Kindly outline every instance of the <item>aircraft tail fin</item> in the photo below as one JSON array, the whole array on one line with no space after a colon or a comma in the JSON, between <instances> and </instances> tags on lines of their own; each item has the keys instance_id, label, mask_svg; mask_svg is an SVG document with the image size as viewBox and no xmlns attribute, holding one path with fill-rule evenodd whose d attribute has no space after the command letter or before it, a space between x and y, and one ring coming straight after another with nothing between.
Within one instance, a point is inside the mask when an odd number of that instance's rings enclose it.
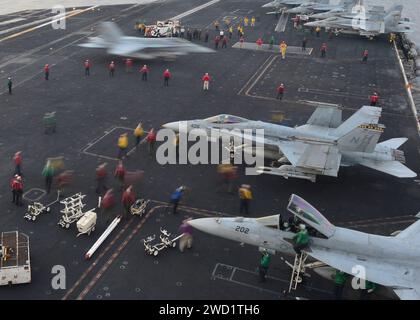
<instances>
[{"instance_id":1,"label":"aircraft tail fin","mask_svg":"<svg viewBox=\"0 0 420 320\"><path fill-rule=\"evenodd\" d=\"M332 135L339 137L341 137L345 135L351 131L355 128L363 124L378 124L379 119L381 115L382 108L378 107L370 106L363 106L358 110L349 118L345 121L337 128L333 132L332 130Z\"/></svg>"},{"instance_id":2,"label":"aircraft tail fin","mask_svg":"<svg viewBox=\"0 0 420 320\"><path fill-rule=\"evenodd\" d=\"M398 233L395 237L399 239L408 241L417 247L420 243L420 220L418 220L412 224L405 229Z\"/></svg>"},{"instance_id":3,"label":"aircraft tail fin","mask_svg":"<svg viewBox=\"0 0 420 320\"><path fill-rule=\"evenodd\" d=\"M407 138L393 138L388 140L387 140L380 143L378 145L386 147L393 149L397 149L409 139Z\"/></svg>"},{"instance_id":4,"label":"aircraft tail fin","mask_svg":"<svg viewBox=\"0 0 420 320\"><path fill-rule=\"evenodd\" d=\"M384 18L384 24L389 28L391 28L397 26L400 21L402 17L402 12L403 6L401 5L392 5L386 12L386 14Z\"/></svg>"},{"instance_id":5,"label":"aircraft tail fin","mask_svg":"<svg viewBox=\"0 0 420 320\"><path fill-rule=\"evenodd\" d=\"M400 178L413 178L418 175L413 171L404 165L404 164L397 160L385 161L377 161L368 159L364 159L358 162L359 164L372 169L394 176Z\"/></svg>"},{"instance_id":6,"label":"aircraft tail fin","mask_svg":"<svg viewBox=\"0 0 420 320\"><path fill-rule=\"evenodd\" d=\"M102 22L100 26L100 32L101 38L105 40L108 44L112 44L116 43L122 39L123 35L123 34L120 28L113 22Z\"/></svg>"},{"instance_id":7,"label":"aircraft tail fin","mask_svg":"<svg viewBox=\"0 0 420 320\"><path fill-rule=\"evenodd\" d=\"M351 131L345 135L338 139L338 145L340 150L343 151L362 152L369 153L373 152L378 142L380 137L384 130L384 126L379 124L362 124L355 128Z\"/></svg>"},{"instance_id":8,"label":"aircraft tail fin","mask_svg":"<svg viewBox=\"0 0 420 320\"><path fill-rule=\"evenodd\" d=\"M402 5L392 5L391 7L386 10L386 14L387 16L393 13L398 12L400 14L402 13L403 7Z\"/></svg>"},{"instance_id":9,"label":"aircraft tail fin","mask_svg":"<svg viewBox=\"0 0 420 320\"><path fill-rule=\"evenodd\" d=\"M351 7L355 6L359 5L357 6L362 6L363 4L363 0L341 0L339 4L345 7Z\"/></svg>"}]
</instances>

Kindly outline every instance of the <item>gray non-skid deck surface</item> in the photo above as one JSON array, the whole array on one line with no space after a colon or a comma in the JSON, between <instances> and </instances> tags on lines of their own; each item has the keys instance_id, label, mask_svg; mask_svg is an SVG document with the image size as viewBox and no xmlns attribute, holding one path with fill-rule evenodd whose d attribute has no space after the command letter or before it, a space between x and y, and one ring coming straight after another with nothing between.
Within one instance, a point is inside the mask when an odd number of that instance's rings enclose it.
<instances>
[{"instance_id":1,"label":"gray non-skid deck surface","mask_svg":"<svg viewBox=\"0 0 420 320\"><path fill-rule=\"evenodd\" d=\"M310 100L343 104L345 119L367 101L373 90L378 90L384 110L382 120L386 127L383 139L408 136L409 140L402 148L406 153L407 165L415 171L419 171L418 137L410 110L406 102L403 85L394 53L384 39L372 41L347 36L331 39L307 35L309 48L314 48L311 55L288 55L284 61L276 54L231 48L219 49L216 54L183 56L175 61L148 61L151 71L148 83L141 82L138 72L125 74L121 57L108 57L102 52L75 46L95 31L97 21L114 19L128 35L136 35L134 23L141 19L148 23L178 15L205 2L177 0L137 7L124 11L128 6L103 7L68 20L66 30L56 30L46 27L0 43L0 68L3 81L11 74L15 84L13 96L1 94L0 143L0 179L5 182L0 186L1 223L2 231L19 230L31 238L32 284L0 288L0 298L19 298L60 299L80 280L77 286L68 297L134 299L174 298L179 299L276 299L287 286L285 282L259 284L253 274L260 257L256 249L196 232L194 249L183 254L171 249L156 258L145 255L140 240L146 235L158 232L161 225L175 233L184 215L200 216L199 211L181 211L180 216L174 217L161 208L156 209L139 228L137 216L131 223L123 221L90 261L84 261L84 254L106 227L104 219L99 215L96 231L90 236L76 237L76 225L67 231L58 226L60 205L53 206L51 213L40 215L35 223L23 219L24 207L17 208L12 204L8 182L13 173L12 156L18 149L23 151L23 173L27 198L39 198L45 204L55 199L55 192L42 197L44 185L41 170L47 157L64 156L66 169L75 170L74 182L66 192L67 196L80 191L87 194L87 209L97 204L94 179L96 166L103 161L108 161L110 174L116 163L97 156L115 158L117 154L116 138L126 128L133 128L142 120L146 130L175 120L202 118L221 113L226 113L266 121L283 118L283 123L292 126L304 123L315 109L299 100ZM291 192L300 195L318 207L333 223L383 233L404 227L411 221L409 216L418 213L419 185L412 179L399 179L365 168L341 168L338 178L319 177L317 183L270 176L244 176L242 167L237 184L247 183L253 186L254 199L251 205L252 217L284 212ZM144 180L134 188L140 197L168 202L171 192L182 183L191 190L184 202L188 207L237 215L239 210L237 197L219 190L220 182L214 165L159 166L148 154L145 144L124 163L129 171L145 170ZM293 30L289 21L285 33L273 33L278 20L271 16L265 16L261 1L230 0L220 2L182 19L185 25L195 28L211 27L211 41L216 34L211 25L214 20L229 16L234 22L246 15L259 15L260 19L255 28L245 27L246 42L253 43L262 36L266 44L273 34L277 44L284 39L290 47L300 47L303 34ZM237 282L211 278L212 272L218 263L250 271L237 274ZM51 285L51 267L62 264L67 270L67 290L52 290ZM43 113L57 111L57 134L44 135L42 125ZM289 269L275 256L269 274L275 278L289 280ZM313 276L310 286L331 292L334 284ZM332 298L319 291L302 289L297 294L310 298ZM287 86L283 102L275 101L275 89L281 81ZM203 94L201 78L208 71L213 78L209 92ZM169 88L163 88L162 71L169 67L173 74ZM116 77L109 78L106 66L112 58L117 62ZM83 60L90 58L93 64L90 77L83 76ZM43 81L42 68L46 62L51 65L50 81ZM360 63L361 53L366 47L369 51L369 62L365 66ZM327 58L321 60L319 50L323 41L328 43ZM119 234L119 236L93 268L88 269L96 259ZM235 33L228 46L239 41ZM116 188L117 184L110 176L108 184ZM103 274L96 282L92 280L97 273ZM92 155L82 152L88 145ZM135 61L136 70L144 61ZM114 214L122 211L119 205ZM359 224L350 222L362 219Z\"/></svg>"}]
</instances>

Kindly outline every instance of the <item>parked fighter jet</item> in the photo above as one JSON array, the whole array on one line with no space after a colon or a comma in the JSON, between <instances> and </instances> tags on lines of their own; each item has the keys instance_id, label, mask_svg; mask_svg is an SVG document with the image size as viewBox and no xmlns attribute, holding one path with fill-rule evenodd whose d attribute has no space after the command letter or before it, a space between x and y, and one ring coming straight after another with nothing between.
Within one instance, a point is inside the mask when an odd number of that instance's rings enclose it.
<instances>
[{"instance_id":1,"label":"parked fighter jet","mask_svg":"<svg viewBox=\"0 0 420 320\"><path fill-rule=\"evenodd\" d=\"M220 115L201 120L193 120L168 123L162 126L177 131L186 129L189 133L192 129L200 128L208 132L212 129L227 129L226 135L239 137L244 141L243 151L252 154L256 154L267 159L277 160L281 167L260 167L258 172L275 175L304 179L315 182L317 174L337 177L340 166L362 165L400 178L416 177L416 173L403 165L405 161L404 153L398 149L408 138L396 138L378 143L380 136L384 130L384 126L378 123L382 108L376 107L364 106L355 113L346 121L342 122L342 111L340 107L322 105L317 108L305 125L293 128L260 121L254 121L230 115ZM246 134L243 129L264 129L264 137ZM253 142L257 142L265 147L259 149L252 146ZM236 131L232 129L240 129Z\"/></svg>"},{"instance_id":2,"label":"parked fighter jet","mask_svg":"<svg viewBox=\"0 0 420 320\"><path fill-rule=\"evenodd\" d=\"M267 12L266 14L278 14L282 13L286 6L299 6L303 4L309 3L313 4L317 3L322 4L328 4L330 0L275 0L273 1L265 4L261 7L268 8L275 8L275 11L271 12Z\"/></svg>"},{"instance_id":3,"label":"parked fighter jet","mask_svg":"<svg viewBox=\"0 0 420 320\"><path fill-rule=\"evenodd\" d=\"M339 4L333 5L334 4L325 3L327 4L322 3L318 3L310 2L304 3L297 7L286 10L287 13L306 14L318 11L323 11L340 10L343 12L350 10L351 13L351 8L355 6L357 4L359 4L360 0L340 0Z\"/></svg>"},{"instance_id":4,"label":"parked fighter jet","mask_svg":"<svg viewBox=\"0 0 420 320\"><path fill-rule=\"evenodd\" d=\"M275 0L273 1L263 5L262 7L273 8L275 8L286 5L289 6L298 6L304 3L313 2L322 3L326 4L329 3L329 0Z\"/></svg>"},{"instance_id":5,"label":"parked fighter jet","mask_svg":"<svg viewBox=\"0 0 420 320\"><path fill-rule=\"evenodd\" d=\"M366 14L355 13L335 16L331 16L327 19L304 23L304 26L311 27L323 27L337 30L337 32L354 33L369 37L373 37L385 33L407 33L412 31L410 28L411 23L408 22L401 19L402 6L398 5L388 10L384 15L376 10L370 11Z\"/></svg>"},{"instance_id":6,"label":"parked fighter jet","mask_svg":"<svg viewBox=\"0 0 420 320\"><path fill-rule=\"evenodd\" d=\"M386 12L384 6L365 6L363 0L356 0L353 5L338 7L329 11L325 12L314 13L309 16L310 19L327 19L327 18L340 16L354 19L353 18L357 17L358 18L363 17L363 19L381 19L385 17L389 13L393 11L398 11L399 6L391 6Z\"/></svg>"},{"instance_id":7,"label":"parked fighter jet","mask_svg":"<svg viewBox=\"0 0 420 320\"><path fill-rule=\"evenodd\" d=\"M89 38L89 42L80 45L78 46L89 48L101 48L106 49L108 54L116 55L120 56L144 59L165 58L172 58L181 55L185 55L191 53L209 53L214 52L213 50L190 42L186 40L174 37L164 38L144 38L124 36L115 23L111 22L102 22L100 29L100 35L97 37Z\"/></svg>"},{"instance_id":8,"label":"parked fighter jet","mask_svg":"<svg viewBox=\"0 0 420 320\"><path fill-rule=\"evenodd\" d=\"M293 194L290 199L287 209L302 222L314 229L316 233L311 235L309 247L304 250L305 254L334 268L354 276L359 276L362 267L364 275L363 279L391 288L400 299L420 299L420 220L416 222L395 236L384 236L366 233L335 226L328 221L322 214L306 201L298 196ZM210 234L284 254L295 254L291 243L295 233L283 230L280 215L273 215L260 218L245 218L241 217L233 218L202 218L191 220L188 223L195 228Z\"/></svg>"}]
</instances>

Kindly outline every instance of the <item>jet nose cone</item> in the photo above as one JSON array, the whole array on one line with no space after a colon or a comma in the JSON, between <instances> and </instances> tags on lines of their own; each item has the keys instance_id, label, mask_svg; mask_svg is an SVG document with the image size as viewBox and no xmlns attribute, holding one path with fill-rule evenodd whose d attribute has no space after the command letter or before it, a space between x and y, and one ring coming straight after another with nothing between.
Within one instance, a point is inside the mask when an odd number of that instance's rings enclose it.
<instances>
[{"instance_id":1,"label":"jet nose cone","mask_svg":"<svg viewBox=\"0 0 420 320\"><path fill-rule=\"evenodd\" d=\"M173 122L167 123L162 125L163 128L172 130L176 132L178 132L179 131L180 123L179 121L175 121L177 122Z\"/></svg>"},{"instance_id":2,"label":"jet nose cone","mask_svg":"<svg viewBox=\"0 0 420 320\"><path fill-rule=\"evenodd\" d=\"M217 222L217 218L198 218L200 219L195 219L187 221L188 224L197 229L201 231L209 233L213 233L217 227L218 223Z\"/></svg>"}]
</instances>

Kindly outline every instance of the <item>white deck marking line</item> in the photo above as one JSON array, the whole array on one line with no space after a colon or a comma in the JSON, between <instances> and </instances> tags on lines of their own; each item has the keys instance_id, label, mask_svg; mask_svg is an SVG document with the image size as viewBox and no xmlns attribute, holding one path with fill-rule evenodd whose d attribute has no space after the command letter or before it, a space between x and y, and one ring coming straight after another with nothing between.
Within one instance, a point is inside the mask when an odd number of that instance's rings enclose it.
<instances>
[{"instance_id":1,"label":"white deck marking line","mask_svg":"<svg viewBox=\"0 0 420 320\"><path fill-rule=\"evenodd\" d=\"M233 275L235 274L236 270L251 274L258 276L257 272L225 264L221 263L217 263L215 269L213 270L212 277L216 279L224 280L230 282L249 287L262 291L265 291L276 295L283 296L283 293L274 291L267 289L262 288L248 283L235 280L233 280ZM216 270L219 266L228 268L232 270L231 276L228 278L215 275ZM319 292L330 295L333 293L316 287L302 285L303 288ZM266 279L271 279L277 281L287 284L289 284L291 280L288 280L267 275Z\"/></svg>"},{"instance_id":2,"label":"white deck marking line","mask_svg":"<svg viewBox=\"0 0 420 320\"><path fill-rule=\"evenodd\" d=\"M0 69L12 63L18 63L23 58L27 57L31 57L36 53L42 50L50 48L57 43L61 42L76 35L80 35L80 30L85 30L84 35L76 40L61 47L53 51L46 55L42 56L23 66L18 68L13 71L15 73L28 66L36 63L36 61L39 61L52 54L60 51L77 42L86 38L91 35L95 34L96 31L88 31L96 26L99 21L105 17L101 17L103 18L95 19L96 21L74 32L45 44L30 50L26 50L25 53L20 55L1 64L0 65ZM146 6L136 12L139 14L149 6ZM76 54L81 50L76 51L70 55L67 55L67 58ZM118 21L122 19L122 17L120 17L115 20ZM59 61L61 62L66 60L64 59Z\"/></svg>"},{"instance_id":3,"label":"white deck marking line","mask_svg":"<svg viewBox=\"0 0 420 320\"><path fill-rule=\"evenodd\" d=\"M55 19L37 26L30 28L14 34L8 36L4 38L0 39L0 42L2 42L19 36L33 31L49 25L53 23L57 22L64 18L65 19L81 14L94 9L98 7L100 5L96 5L86 9L80 10L76 10L66 15L61 16Z\"/></svg>"},{"instance_id":4,"label":"white deck marking line","mask_svg":"<svg viewBox=\"0 0 420 320\"><path fill-rule=\"evenodd\" d=\"M245 93L245 95L249 95L249 93L265 73L267 70L272 64L279 56L278 55L274 55L272 58L261 72L260 74L250 86L248 89Z\"/></svg>"},{"instance_id":5,"label":"white deck marking line","mask_svg":"<svg viewBox=\"0 0 420 320\"><path fill-rule=\"evenodd\" d=\"M28 77L14 85L13 84L13 88L19 87L21 85L27 82L44 73L44 71L40 70L42 71L37 72L33 75L29 77ZM68 55L62 60L60 62L64 61L70 58L73 55ZM0 95L6 94L8 91L7 89L3 91L0 91ZM50 69L52 69L55 65L56 67L56 63L52 64L50 64Z\"/></svg>"},{"instance_id":6,"label":"white deck marking line","mask_svg":"<svg viewBox=\"0 0 420 320\"><path fill-rule=\"evenodd\" d=\"M5 25L14 23L22 21L24 21L27 19L23 18L15 18L13 19L0 22L0 26L4 26Z\"/></svg>"},{"instance_id":7,"label":"white deck marking line","mask_svg":"<svg viewBox=\"0 0 420 320\"><path fill-rule=\"evenodd\" d=\"M156 206L148 211L146 215L142 218L138 224L124 240L118 247L114 253L111 256L104 264L95 276L82 291L77 297L76 300L83 300L85 297L92 289L99 280L121 253L134 236L136 235L147 220L153 213L153 212L162 207L163 206ZM137 218L133 217L130 221L132 221ZM108 246L111 247L111 245Z\"/></svg>"},{"instance_id":8,"label":"white deck marking line","mask_svg":"<svg viewBox=\"0 0 420 320\"><path fill-rule=\"evenodd\" d=\"M106 130L105 134L89 142L87 147L83 147L80 152L84 152L93 145L100 141L101 140L114 131L117 127L114 127L109 130Z\"/></svg>"},{"instance_id":9,"label":"white deck marking line","mask_svg":"<svg viewBox=\"0 0 420 320\"><path fill-rule=\"evenodd\" d=\"M0 35L6 34L9 33L32 26L37 24L46 22L50 20L51 22L52 17L49 17L34 21L24 24L7 29L0 31Z\"/></svg>"},{"instance_id":10,"label":"white deck marking line","mask_svg":"<svg viewBox=\"0 0 420 320\"><path fill-rule=\"evenodd\" d=\"M273 62L275 58L279 57L277 54L275 57L271 56L265 61L263 63L244 85L236 95L242 95L244 90L248 87L249 83L257 76L260 71L261 73L257 78L250 86L243 95L254 98L271 101L280 101L277 99L272 97L262 96L254 94L248 93L256 84ZM347 95L334 92L334 94L324 93L318 93L321 95L339 96L348 97L355 99L365 100L362 95L358 96L357 95L351 96L352 94ZM282 102L289 103L293 103L305 105L310 105L307 100L292 100L282 99ZM382 115L388 115L397 117L412 118L412 116L405 115L387 111L382 111ZM345 110L359 110L359 108L346 107L340 106ZM267 65L265 64L271 59L272 59ZM312 89L306 89L309 90L314 90ZM322 102L316 102L319 103L324 103ZM264 70L260 70L264 68Z\"/></svg>"},{"instance_id":11,"label":"white deck marking line","mask_svg":"<svg viewBox=\"0 0 420 320\"><path fill-rule=\"evenodd\" d=\"M260 49L257 49L257 47L255 43L251 42L244 42L242 48L241 47L240 42L236 42L232 47L233 48L243 50L249 50L259 52L267 52L280 55L281 54L279 46L279 44L273 44L272 48L270 50L270 45L266 43L262 45ZM310 47L305 50L307 51L302 51L301 47L293 46L289 46L287 51L289 59L292 58L296 58L299 56L310 56L312 53L314 49Z\"/></svg>"},{"instance_id":12,"label":"white deck marking line","mask_svg":"<svg viewBox=\"0 0 420 320\"><path fill-rule=\"evenodd\" d=\"M69 297L76 289L88 275L98 263L103 256L105 255L121 236L128 228L135 219L133 216L132 219L128 220L124 226L112 240L99 255L96 259L84 272L81 276L76 282L66 293L62 298L61 300L67 300Z\"/></svg>"},{"instance_id":13,"label":"white deck marking line","mask_svg":"<svg viewBox=\"0 0 420 320\"><path fill-rule=\"evenodd\" d=\"M199 11L203 9L216 3L220 2L220 0L213 0L208 2L194 8L169 19L170 20L178 20L190 15Z\"/></svg>"},{"instance_id":14,"label":"white deck marking line","mask_svg":"<svg viewBox=\"0 0 420 320\"><path fill-rule=\"evenodd\" d=\"M22 195L22 199L24 199L28 201L29 202L35 202L39 200L46 195L46 191L42 189L38 188L32 188L30 189ZM36 198L28 198L27 195L31 192L36 190L41 191L41 195Z\"/></svg>"},{"instance_id":15,"label":"white deck marking line","mask_svg":"<svg viewBox=\"0 0 420 320\"><path fill-rule=\"evenodd\" d=\"M368 95L359 94L355 94L347 92L337 91L333 90L313 89L304 87L300 87L299 89L298 87L298 92L309 93L317 94L321 95L340 96L346 97L357 98L365 100L367 100L368 96Z\"/></svg>"},{"instance_id":16,"label":"white deck marking line","mask_svg":"<svg viewBox=\"0 0 420 320\"><path fill-rule=\"evenodd\" d=\"M141 3L135 4L129 7L122 10L120 11L123 12L129 11L131 10L142 5L145 5L150 4L154 2L157 2L157 0L154 0L156 1L145 3Z\"/></svg>"},{"instance_id":17,"label":"white deck marking line","mask_svg":"<svg viewBox=\"0 0 420 320\"><path fill-rule=\"evenodd\" d=\"M237 94L237 95L241 95L243 91L247 88L249 84L253 79L253 78L257 76L260 71L260 69L264 68L265 64L273 57L271 56L267 58L263 63L249 79L245 84L240 90Z\"/></svg>"},{"instance_id":18,"label":"white deck marking line","mask_svg":"<svg viewBox=\"0 0 420 320\"><path fill-rule=\"evenodd\" d=\"M117 126L105 131L105 134L99 137L92 140L92 141L88 142L86 146L83 147L83 148L79 151L84 154L101 158L109 160L116 161L120 160L120 159L103 155L86 151L92 147L104 138L110 134L116 129L123 129L129 131L134 131L134 128L130 128ZM128 151L126 155L130 155L135 152L136 148L137 147L134 147ZM140 143L141 144L143 144L147 138L148 137L144 137ZM147 131L143 131L147 134L149 132Z\"/></svg>"}]
</instances>

